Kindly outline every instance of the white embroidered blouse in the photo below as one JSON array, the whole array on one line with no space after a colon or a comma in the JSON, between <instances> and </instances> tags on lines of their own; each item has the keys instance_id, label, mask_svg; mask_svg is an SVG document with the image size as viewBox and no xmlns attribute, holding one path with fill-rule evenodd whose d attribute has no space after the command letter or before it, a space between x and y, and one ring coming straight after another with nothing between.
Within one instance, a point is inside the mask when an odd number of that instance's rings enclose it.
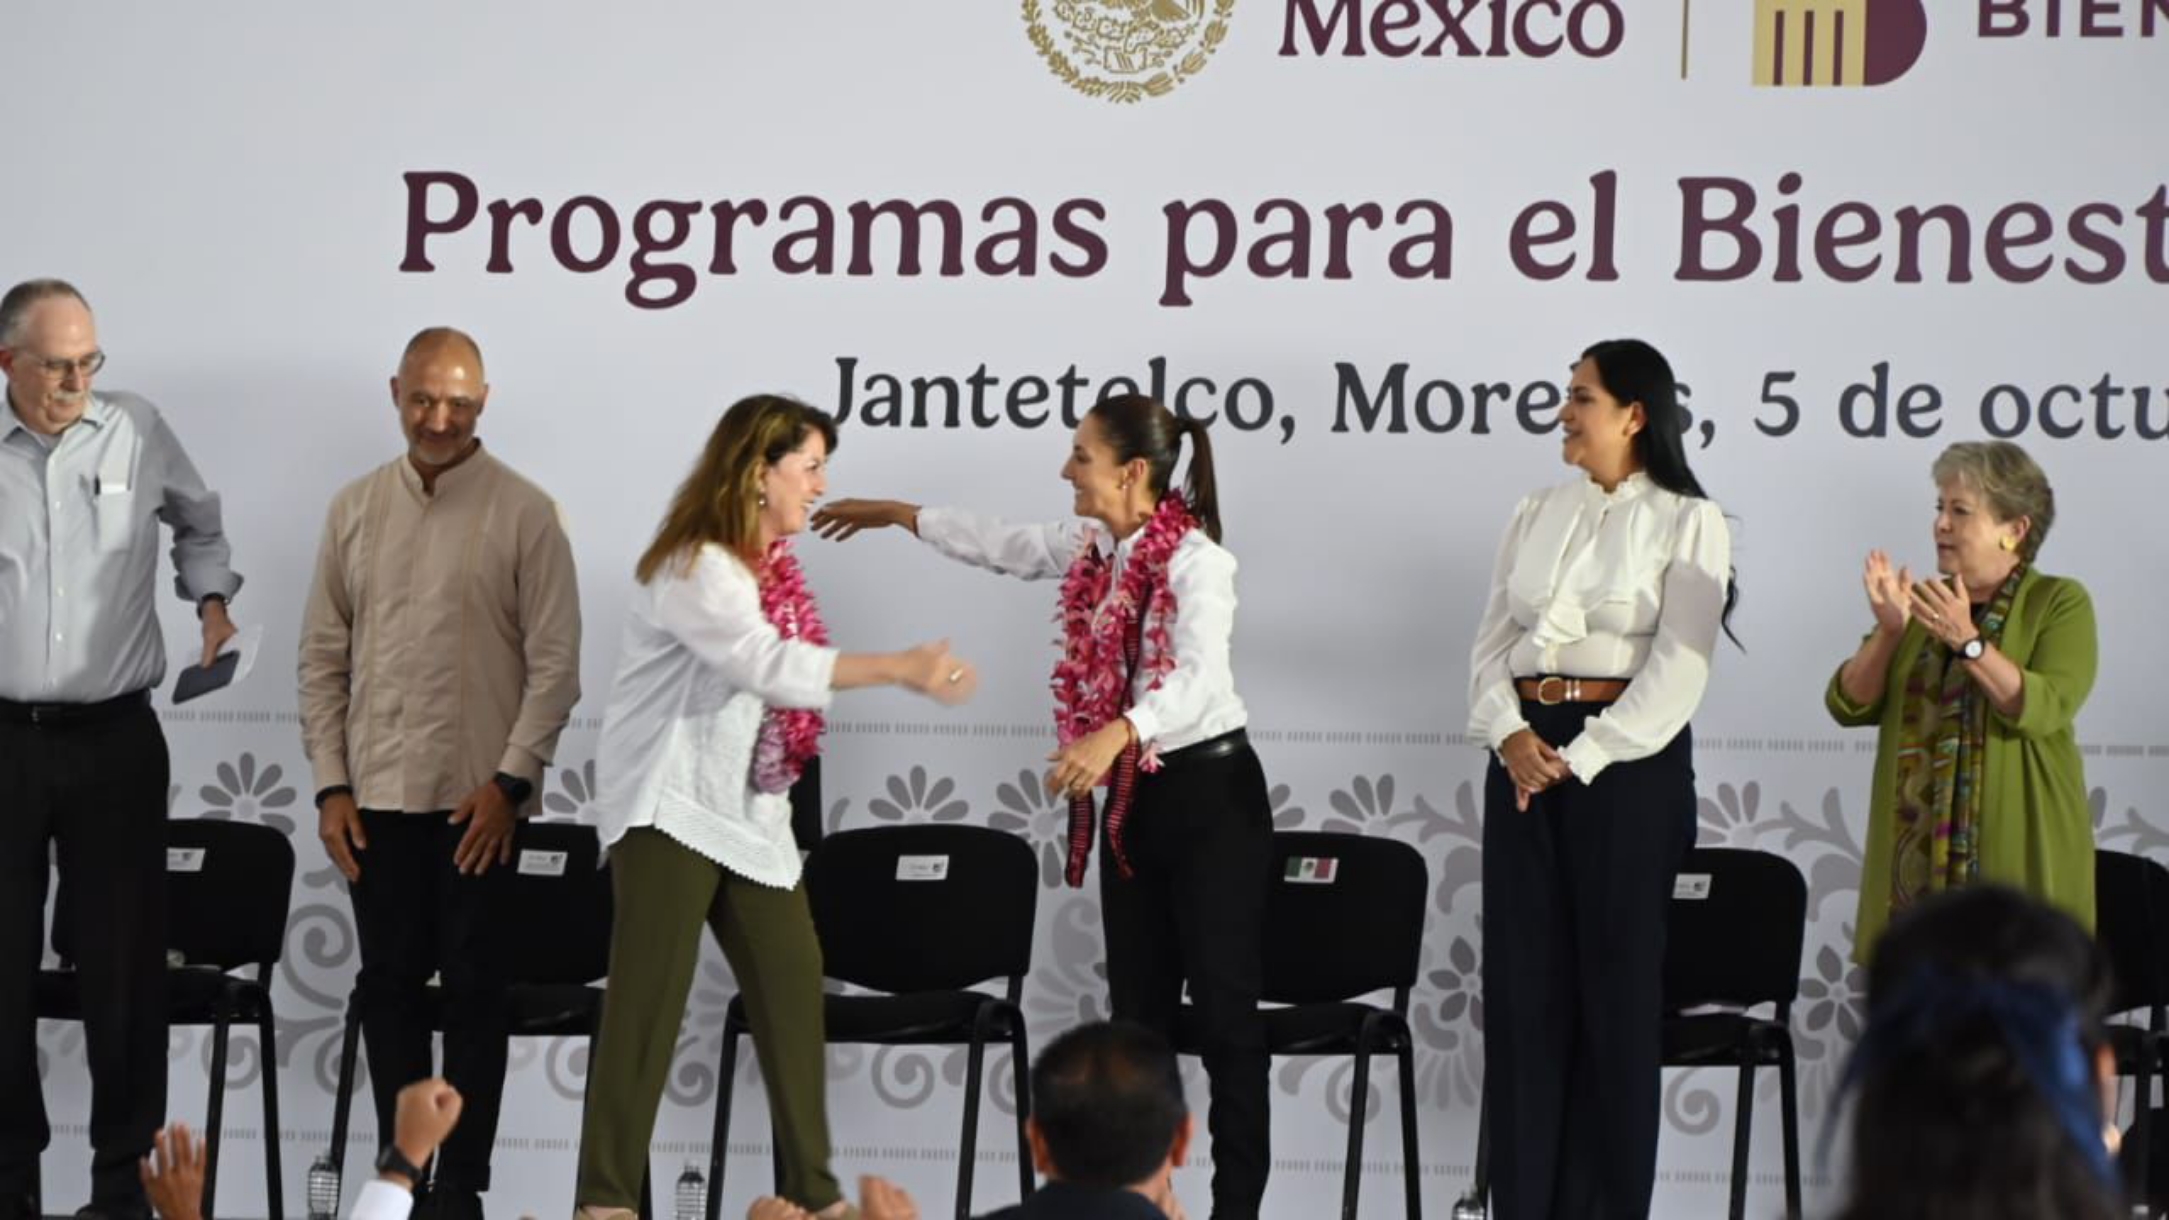
<instances>
[{"instance_id":1,"label":"white embroidered blouse","mask_svg":"<svg viewBox=\"0 0 2169 1220\"><path fill-rule=\"evenodd\" d=\"M734 554L712 543L699 549L688 568L667 567L633 596L597 752L596 824L606 850L632 828L653 826L690 849L759 884L788 889L798 882L802 863L791 831L788 793L757 793L750 785L753 754L765 706L824 709L830 702L837 649L782 638L761 610L757 578Z\"/></svg>"}]
</instances>

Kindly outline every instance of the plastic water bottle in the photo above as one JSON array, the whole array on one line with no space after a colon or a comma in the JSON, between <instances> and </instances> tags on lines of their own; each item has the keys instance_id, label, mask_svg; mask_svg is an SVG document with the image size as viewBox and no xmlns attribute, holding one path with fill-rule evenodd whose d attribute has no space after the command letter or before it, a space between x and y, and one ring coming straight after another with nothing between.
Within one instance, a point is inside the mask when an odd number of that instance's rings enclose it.
<instances>
[{"instance_id":1,"label":"plastic water bottle","mask_svg":"<svg viewBox=\"0 0 2169 1220\"><path fill-rule=\"evenodd\" d=\"M707 1184L695 1161L688 1161L675 1186L675 1220L705 1220L707 1205Z\"/></svg>"},{"instance_id":2,"label":"plastic water bottle","mask_svg":"<svg viewBox=\"0 0 2169 1220\"><path fill-rule=\"evenodd\" d=\"M310 1166L307 1177L307 1220L338 1220L341 1189L340 1175L328 1154L320 1154Z\"/></svg>"}]
</instances>

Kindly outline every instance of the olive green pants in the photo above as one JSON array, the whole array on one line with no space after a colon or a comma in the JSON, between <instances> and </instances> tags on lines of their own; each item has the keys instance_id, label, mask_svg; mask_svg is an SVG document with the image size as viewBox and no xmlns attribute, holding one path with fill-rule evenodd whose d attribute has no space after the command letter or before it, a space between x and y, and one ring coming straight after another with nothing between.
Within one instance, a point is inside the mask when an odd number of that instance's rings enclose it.
<instances>
[{"instance_id":1,"label":"olive green pants","mask_svg":"<svg viewBox=\"0 0 2169 1220\"><path fill-rule=\"evenodd\" d=\"M808 1210L823 1210L843 1197L829 1164L821 955L802 885L786 892L748 881L652 828L630 830L610 851L615 910L607 991L590 1069L581 1138L577 1204L636 1209L657 1110L672 1062L704 923L714 934L737 978L764 1081L782 1169L781 1196Z\"/></svg>"}]
</instances>

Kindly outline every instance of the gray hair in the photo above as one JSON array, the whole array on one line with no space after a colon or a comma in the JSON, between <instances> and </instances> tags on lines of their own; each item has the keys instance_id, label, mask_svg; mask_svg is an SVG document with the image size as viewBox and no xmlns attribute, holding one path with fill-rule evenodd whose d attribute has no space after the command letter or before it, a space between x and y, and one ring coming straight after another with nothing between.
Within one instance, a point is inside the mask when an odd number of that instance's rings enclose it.
<instances>
[{"instance_id":1,"label":"gray hair","mask_svg":"<svg viewBox=\"0 0 2169 1220\"><path fill-rule=\"evenodd\" d=\"M31 309L40 302L56 298L72 298L88 309L87 299L71 284L58 278L36 278L16 284L0 300L0 347L14 347L21 338L21 331Z\"/></svg>"},{"instance_id":2,"label":"gray hair","mask_svg":"<svg viewBox=\"0 0 2169 1220\"><path fill-rule=\"evenodd\" d=\"M1956 484L1981 494L1997 521L2029 520L2030 526L2018 549L2029 562L2037 555L2055 518L2054 494L2045 473L2022 447L2008 440L1952 443L1936 460L1931 471L1938 487Z\"/></svg>"}]
</instances>

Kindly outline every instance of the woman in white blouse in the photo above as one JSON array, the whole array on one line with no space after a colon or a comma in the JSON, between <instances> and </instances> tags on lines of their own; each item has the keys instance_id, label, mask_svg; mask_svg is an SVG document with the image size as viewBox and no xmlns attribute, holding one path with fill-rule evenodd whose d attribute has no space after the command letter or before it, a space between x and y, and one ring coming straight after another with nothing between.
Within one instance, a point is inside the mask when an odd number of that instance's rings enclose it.
<instances>
[{"instance_id":1,"label":"woman in white blouse","mask_svg":"<svg viewBox=\"0 0 2169 1220\"><path fill-rule=\"evenodd\" d=\"M1230 655L1237 561L1223 546L1207 429L1141 394L1102 400L1079 422L1062 476L1074 490L1074 513L1090 521L1015 526L964 511L888 501L839 500L816 514L815 529L838 539L878 526L902 526L951 559L1024 579L1060 578L1064 654L1055 671L1057 738L1047 788L1071 799L1068 884L1081 887L1094 832L1093 788L1105 784L1099 875L1112 1012L1172 1037L1186 981L1196 1013L1211 1090L1215 1220L1246 1220L1259 1214L1269 1164L1268 1065L1257 1002L1262 984L1262 921L1271 860L1270 807L1261 765L1247 741L1245 706L1235 692ZM1184 443L1192 447L1184 490L1168 493Z\"/></svg>"},{"instance_id":2,"label":"woman in white blouse","mask_svg":"<svg viewBox=\"0 0 2169 1220\"><path fill-rule=\"evenodd\" d=\"M850 1214L829 1164L821 957L800 879L800 857L791 834L788 790L818 746L822 710L835 690L897 684L953 705L970 697L977 674L939 642L892 654L844 653L832 648L786 539L805 528L838 436L828 414L786 398L755 395L726 411L636 567L638 576L598 750L598 826L611 863L615 906L609 979L584 1110L577 1196L580 1211L594 1217L627 1216L637 1205L657 1106L670 1068L704 923L725 952L744 995L778 1144L782 1196L823 1218Z\"/></svg>"},{"instance_id":3,"label":"woman in white blouse","mask_svg":"<svg viewBox=\"0 0 2169 1220\"><path fill-rule=\"evenodd\" d=\"M1653 1185L1660 1106L1659 1042L1665 918L1677 867L1693 840L1696 803L1688 722L1702 697L1716 640L1734 601L1728 523L1689 470L1682 445L1683 417L1670 364L1646 342L1618 339L1593 346L1576 363L1560 418L1564 460L1581 474L1522 500L1506 530L1471 660L1469 738L1493 751L1486 782L1483 875L1486 1090L1495 1217L1646 1217Z\"/></svg>"}]
</instances>

